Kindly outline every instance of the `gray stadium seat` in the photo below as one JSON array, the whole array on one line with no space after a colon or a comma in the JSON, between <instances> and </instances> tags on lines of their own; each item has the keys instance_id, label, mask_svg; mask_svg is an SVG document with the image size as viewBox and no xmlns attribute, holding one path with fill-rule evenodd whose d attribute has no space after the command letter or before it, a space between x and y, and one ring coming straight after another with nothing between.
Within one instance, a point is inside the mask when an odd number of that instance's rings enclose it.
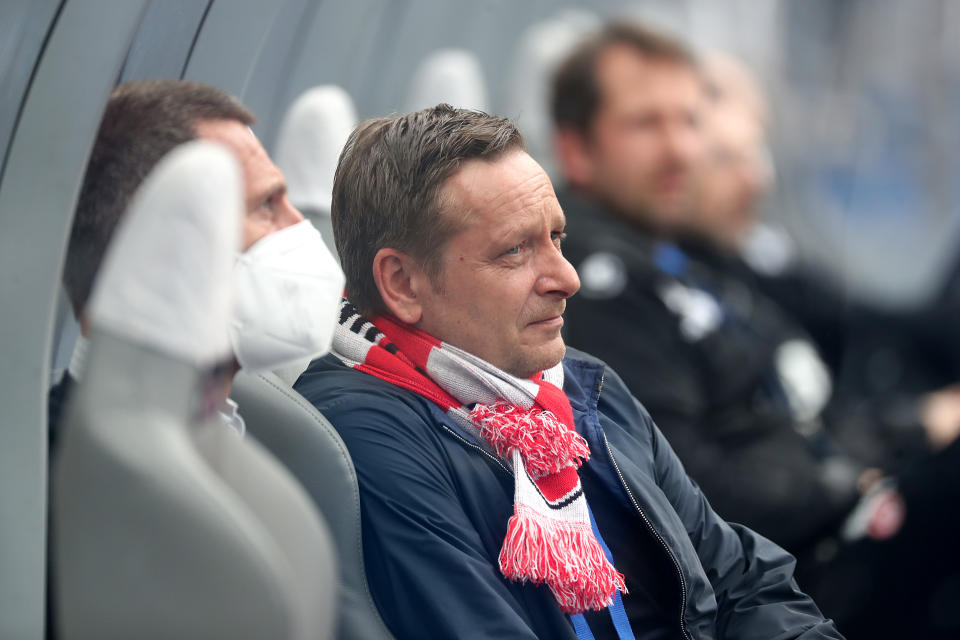
<instances>
[{"instance_id":1,"label":"gray stadium seat","mask_svg":"<svg viewBox=\"0 0 960 640\"><path fill-rule=\"evenodd\" d=\"M486 84L479 59L474 53L463 49L439 49L429 54L419 63L412 76L406 99L405 111L415 111L435 106L440 103L448 103L455 107L472 109L489 112L490 106Z\"/></svg>"},{"instance_id":2,"label":"gray stadium seat","mask_svg":"<svg viewBox=\"0 0 960 640\"><path fill-rule=\"evenodd\" d=\"M330 527L337 549L341 577L339 607L338 639L387 639L391 637L380 617L370 594L365 575L362 549L359 492L352 460L338 434L320 413L288 385L271 373L248 374L242 371L235 378L231 396L241 407L249 433L258 440L291 471L311 496Z\"/></svg>"},{"instance_id":3,"label":"gray stadium seat","mask_svg":"<svg viewBox=\"0 0 960 640\"><path fill-rule=\"evenodd\" d=\"M552 16L527 27L519 37L511 64L505 114L514 119L524 136L528 151L552 177L557 175L553 151L553 127L549 103L549 88L550 80L557 66L579 41L601 25L601 19L585 9L562 9Z\"/></svg>"},{"instance_id":4,"label":"gray stadium seat","mask_svg":"<svg viewBox=\"0 0 960 640\"><path fill-rule=\"evenodd\" d=\"M334 85L320 85L307 90L296 99L287 112L279 129L274 155L276 164L286 177L290 200L314 225L321 233L326 244L337 258L334 242L330 214L334 175L342 149L357 122L357 114L349 94L341 87Z\"/></svg>"},{"instance_id":5,"label":"gray stadium seat","mask_svg":"<svg viewBox=\"0 0 960 640\"><path fill-rule=\"evenodd\" d=\"M137 193L107 253L86 313L91 327L88 360L67 410L53 480L53 601L59 638L221 638L320 639L332 637L335 620L336 560L328 533L305 492L279 463L251 439L243 439L219 419L216 408L224 389L225 375L212 373L214 364L229 356L230 280L242 213L239 167L225 150L208 142L192 142L174 151L161 162Z\"/></svg>"}]
</instances>

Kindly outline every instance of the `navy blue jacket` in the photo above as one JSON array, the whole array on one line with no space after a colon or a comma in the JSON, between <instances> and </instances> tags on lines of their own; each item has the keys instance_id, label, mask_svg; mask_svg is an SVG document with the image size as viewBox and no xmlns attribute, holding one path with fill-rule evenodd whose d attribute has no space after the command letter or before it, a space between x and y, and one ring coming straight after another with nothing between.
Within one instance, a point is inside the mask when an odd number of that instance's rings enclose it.
<instances>
[{"instance_id":1,"label":"navy blue jacket","mask_svg":"<svg viewBox=\"0 0 960 640\"><path fill-rule=\"evenodd\" d=\"M572 627L546 587L510 582L501 576L496 562L513 506L513 477L506 462L462 430L434 404L416 394L346 367L331 355L313 362L295 386L338 429L350 452L359 478L366 568L375 600L387 625L400 638L575 638ZM793 581L794 559L775 544L743 527L723 521L712 510L644 409L613 371L589 356L570 350L564 360L565 390L572 405L576 426L591 446L591 464L605 487L638 514L635 536L655 553L668 554L677 579L664 587L680 590L677 626L688 638L803 639L843 637Z\"/></svg>"}]
</instances>

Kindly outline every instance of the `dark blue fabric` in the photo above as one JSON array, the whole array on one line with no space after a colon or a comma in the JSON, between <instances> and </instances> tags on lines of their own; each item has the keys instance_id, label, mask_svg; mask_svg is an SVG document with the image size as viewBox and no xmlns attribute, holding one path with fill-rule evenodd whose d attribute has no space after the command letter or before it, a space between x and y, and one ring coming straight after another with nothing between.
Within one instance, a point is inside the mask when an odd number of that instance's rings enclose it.
<instances>
[{"instance_id":1,"label":"dark blue fabric","mask_svg":"<svg viewBox=\"0 0 960 640\"><path fill-rule=\"evenodd\" d=\"M606 491L591 465L587 464L580 471L581 482L591 511L592 522L605 551L625 577L628 591L627 595L618 594L614 606L602 612L589 612L584 616L597 640L621 640L634 637L640 640L677 640L682 637L680 627L681 588L675 568L659 543L644 527L639 515L629 502L622 487L616 492Z\"/></svg>"},{"instance_id":2,"label":"dark blue fabric","mask_svg":"<svg viewBox=\"0 0 960 640\"><path fill-rule=\"evenodd\" d=\"M513 505L513 477L505 462L488 452L490 448L458 430L451 420L422 397L345 366L331 355L313 362L295 387L337 427L353 458L360 488L365 563L373 597L387 625L398 638L576 638L573 628L546 587L507 581L500 573L497 560ZM740 526L725 523L711 509L641 405L629 393L616 375L592 357L569 350L565 363L565 386L578 427L592 450L591 467L604 487L620 487L618 500L636 500L642 524L632 534L644 537L675 569L674 589L681 589L683 625L690 638L762 638L769 639L842 637L792 581L794 559L769 541Z\"/></svg>"}]
</instances>

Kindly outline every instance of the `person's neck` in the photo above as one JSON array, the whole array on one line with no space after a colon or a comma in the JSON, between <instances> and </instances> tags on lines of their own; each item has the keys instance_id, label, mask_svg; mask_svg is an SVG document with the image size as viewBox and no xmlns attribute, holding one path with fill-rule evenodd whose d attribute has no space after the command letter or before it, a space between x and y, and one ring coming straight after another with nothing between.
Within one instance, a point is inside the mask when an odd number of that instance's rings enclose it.
<instances>
[{"instance_id":1,"label":"person's neck","mask_svg":"<svg viewBox=\"0 0 960 640\"><path fill-rule=\"evenodd\" d=\"M694 229L687 229L676 234L676 243L686 251L701 255L705 255L714 259L724 261L731 261L737 258L738 253L708 233Z\"/></svg>"},{"instance_id":2,"label":"person's neck","mask_svg":"<svg viewBox=\"0 0 960 640\"><path fill-rule=\"evenodd\" d=\"M230 365L229 373L224 378L224 398L229 397L231 391L234 378L241 368L235 357Z\"/></svg>"},{"instance_id":3,"label":"person's neck","mask_svg":"<svg viewBox=\"0 0 960 640\"><path fill-rule=\"evenodd\" d=\"M636 210L632 211L627 211L595 190L587 187L571 184L569 188L587 202L591 202L614 218L627 225L650 240L657 242L672 242L675 236L663 227L652 222L654 218L649 212Z\"/></svg>"}]
</instances>

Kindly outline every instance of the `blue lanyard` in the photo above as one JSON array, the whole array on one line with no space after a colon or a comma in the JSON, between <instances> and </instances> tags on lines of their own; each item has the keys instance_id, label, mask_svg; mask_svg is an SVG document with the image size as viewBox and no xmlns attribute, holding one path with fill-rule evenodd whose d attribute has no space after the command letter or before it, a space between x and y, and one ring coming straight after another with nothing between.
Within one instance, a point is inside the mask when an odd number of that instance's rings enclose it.
<instances>
[{"instance_id":1,"label":"blue lanyard","mask_svg":"<svg viewBox=\"0 0 960 640\"><path fill-rule=\"evenodd\" d=\"M677 278L679 278L685 274L688 263L688 256L678 247L674 244L667 242L660 242L655 247L653 251L653 260L655 265L661 270Z\"/></svg>"},{"instance_id":2,"label":"blue lanyard","mask_svg":"<svg viewBox=\"0 0 960 640\"><path fill-rule=\"evenodd\" d=\"M613 602L608 608L615 629L620 640L636 640L628 619L623 602L621 593L617 590L614 595ZM578 640L595 640L594 636L582 613L570 617ZM613 564L612 554L601 535L591 510L588 504L588 511L593 532L609 562Z\"/></svg>"}]
</instances>

